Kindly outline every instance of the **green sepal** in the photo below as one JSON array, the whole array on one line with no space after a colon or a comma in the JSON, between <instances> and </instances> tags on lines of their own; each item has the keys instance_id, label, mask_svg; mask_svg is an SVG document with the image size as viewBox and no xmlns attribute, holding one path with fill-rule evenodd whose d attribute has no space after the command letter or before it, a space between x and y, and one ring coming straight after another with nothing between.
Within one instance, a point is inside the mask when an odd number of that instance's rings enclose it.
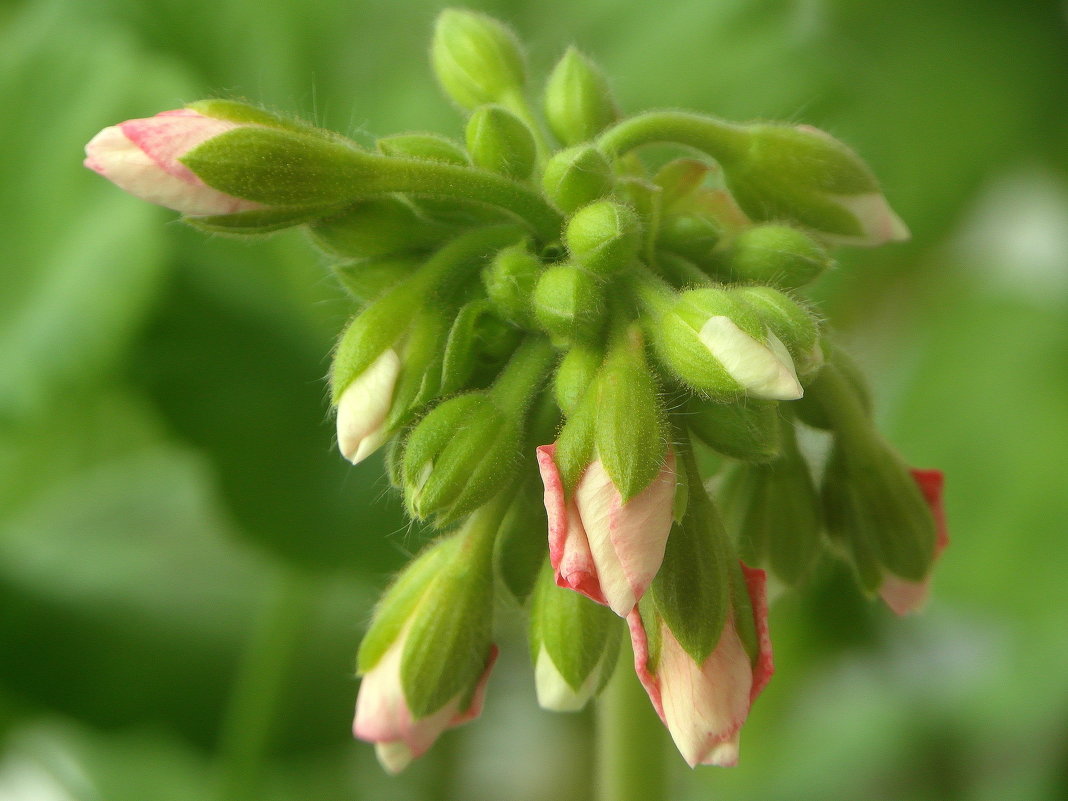
<instances>
[{"instance_id":1,"label":"green sepal","mask_svg":"<svg viewBox=\"0 0 1068 801\"><path fill-rule=\"evenodd\" d=\"M469 119L465 130L467 150L474 165L515 179L524 180L530 176L536 160L536 149L534 137L527 125L514 114L502 106L490 104L476 108Z\"/></svg>"},{"instance_id":2,"label":"green sepal","mask_svg":"<svg viewBox=\"0 0 1068 801\"><path fill-rule=\"evenodd\" d=\"M605 156L593 145L583 144L560 151L553 155L546 164L542 174L541 183L544 194L561 212L570 213L609 194L613 188L614 182L611 165Z\"/></svg>"},{"instance_id":3,"label":"green sepal","mask_svg":"<svg viewBox=\"0 0 1068 801\"><path fill-rule=\"evenodd\" d=\"M412 622L401 659L400 672L401 684L413 718L418 719L434 713L458 695L465 701L484 672L492 635L493 581L488 565L472 548L471 537L464 535L460 546L449 561L442 564L427 603L426 613L418 615ZM468 532L461 529L461 536Z\"/></svg>"},{"instance_id":4,"label":"green sepal","mask_svg":"<svg viewBox=\"0 0 1068 801\"><path fill-rule=\"evenodd\" d=\"M599 404L599 396L598 379L595 380L577 407L568 417L557 438L554 460L560 472L563 485L567 496L572 493L581 477L593 459Z\"/></svg>"},{"instance_id":5,"label":"green sepal","mask_svg":"<svg viewBox=\"0 0 1068 801\"><path fill-rule=\"evenodd\" d=\"M588 389L592 384L602 364L604 357L603 351L597 347L580 343L576 343L570 347L558 364L554 377L553 389L557 405L566 414L570 414L575 410Z\"/></svg>"},{"instance_id":6,"label":"green sepal","mask_svg":"<svg viewBox=\"0 0 1068 801\"><path fill-rule=\"evenodd\" d=\"M442 367L440 394L444 396L456 393L473 384L480 384L486 372L500 368L499 360L508 354L497 352L500 338L504 338L507 344L505 350L512 351L517 344L521 333L501 322L491 305L484 297L465 304L456 316L448 334Z\"/></svg>"},{"instance_id":7,"label":"green sepal","mask_svg":"<svg viewBox=\"0 0 1068 801\"><path fill-rule=\"evenodd\" d=\"M417 281L409 279L382 294L355 316L342 334L336 346L330 372L331 403L336 405L342 393L356 377L363 373L374 360L401 337L409 323L412 309L421 306L423 295Z\"/></svg>"},{"instance_id":8,"label":"green sepal","mask_svg":"<svg viewBox=\"0 0 1068 801\"><path fill-rule=\"evenodd\" d=\"M534 289L543 270L543 266L539 258L530 252L527 241L500 250L482 272L482 283L491 302L503 318L520 327L530 329L534 327L532 300Z\"/></svg>"},{"instance_id":9,"label":"green sepal","mask_svg":"<svg viewBox=\"0 0 1068 801\"><path fill-rule=\"evenodd\" d=\"M739 233L732 241L725 261L731 277L735 281L763 283L786 289L799 288L813 281L833 265L833 261L825 249L811 237L795 227L773 223L754 226Z\"/></svg>"},{"instance_id":10,"label":"green sepal","mask_svg":"<svg viewBox=\"0 0 1068 801\"><path fill-rule=\"evenodd\" d=\"M666 442L664 416L658 398L657 385L645 361L643 337L637 326L631 326L617 338L607 353L598 377L599 398L595 437L595 449L625 503L645 489L659 473L663 465Z\"/></svg>"},{"instance_id":11,"label":"green sepal","mask_svg":"<svg viewBox=\"0 0 1068 801\"><path fill-rule=\"evenodd\" d=\"M313 221L331 211L317 206L312 208L300 207L276 207L250 210L231 214L190 217L185 215L182 220L188 224L205 232L241 235L265 234Z\"/></svg>"},{"instance_id":12,"label":"green sepal","mask_svg":"<svg viewBox=\"0 0 1068 801\"><path fill-rule=\"evenodd\" d=\"M840 348L832 346L825 338L821 345L825 353L826 362L814 378L807 383L805 396L793 403L791 407L801 421L810 426L824 430L833 430L835 426L832 416L835 409L828 407L834 404L833 389L837 382L844 381L852 400L867 419L872 417L873 402L868 384L857 362Z\"/></svg>"},{"instance_id":13,"label":"green sepal","mask_svg":"<svg viewBox=\"0 0 1068 801\"><path fill-rule=\"evenodd\" d=\"M821 502L807 463L798 450L792 424L784 420L782 424L782 452L780 458L766 464L738 464L728 471L717 495L727 529L738 548L741 558L749 565L763 568L786 586L798 586L811 574L819 560L822 550L821 534L822 528Z\"/></svg>"},{"instance_id":14,"label":"green sepal","mask_svg":"<svg viewBox=\"0 0 1068 801\"><path fill-rule=\"evenodd\" d=\"M657 271L672 287L683 290L708 286L712 283L711 277L693 262L677 254L666 252L658 251L653 263Z\"/></svg>"},{"instance_id":15,"label":"green sepal","mask_svg":"<svg viewBox=\"0 0 1068 801\"><path fill-rule=\"evenodd\" d=\"M554 135L565 145L575 145L590 140L619 117L619 112L605 77L598 67L585 55L572 46L568 48L551 72L546 83L543 102L546 119Z\"/></svg>"},{"instance_id":16,"label":"green sepal","mask_svg":"<svg viewBox=\"0 0 1068 801\"><path fill-rule=\"evenodd\" d=\"M390 412L385 424L386 430L393 430L408 423L417 413L441 393L441 367L443 356L442 342L448 328L448 316L442 309L423 307L411 319L400 356L403 367L395 385Z\"/></svg>"},{"instance_id":17,"label":"green sepal","mask_svg":"<svg viewBox=\"0 0 1068 801\"><path fill-rule=\"evenodd\" d=\"M822 502L828 536L845 552L855 569L865 591L876 592L888 573L910 581L921 581L927 576L934 559L936 540L936 526L931 512L915 480L902 460L876 433L864 438L836 435L823 475Z\"/></svg>"},{"instance_id":18,"label":"green sepal","mask_svg":"<svg viewBox=\"0 0 1068 801\"><path fill-rule=\"evenodd\" d=\"M798 373L804 376L811 376L822 366L824 358L820 345L819 325L815 316L803 304L786 293L770 286L745 286L732 289L731 294L751 306L770 331L775 334L786 347L792 357Z\"/></svg>"},{"instance_id":19,"label":"green sepal","mask_svg":"<svg viewBox=\"0 0 1068 801\"><path fill-rule=\"evenodd\" d=\"M437 79L448 96L463 108L471 110L482 104L500 102L509 96L521 91L525 83L525 62L519 42L512 31L498 21L486 15L461 9L444 9L437 18L431 47L431 61Z\"/></svg>"},{"instance_id":20,"label":"green sepal","mask_svg":"<svg viewBox=\"0 0 1068 801\"><path fill-rule=\"evenodd\" d=\"M740 561L734 558L729 566L731 598L731 606L735 631L748 655L752 666L756 666L758 660L760 656L760 643L755 614L746 579Z\"/></svg>"},{"instance_id":21,"label":"green sepal","mask_svg":"<svg viewBox=\"0 0 1068 801\"><path fill-rule=\"evenodd\" d=\"M274 128L247 126L227 131L209 139L184 155L180 161L209 186L233 196L271 205L296 206L331 206L360 195L360 183L375 170L372 159L354 147L312 135Z\"/></svg>"},{"instance_id":22,"label":"green sepal","mask_svg":"<svg viewBox=\"0 0 1068 801\"><path fill-rule=\"evenodd\" d=\"M577 592L559 587L555 583L551 566L543 559L531 603L528 636L532 661L536 663L541 647L546 650L557 670L572 689L579 690L594 671L600 670L602 674L596 690L601 689L610 677L617 661L623 633L622 621L608 608L594 602Z\"/></svg>"},{"instance_id":23,"label":"green sepal","mask_svg":"<svg viewBox=\"0 0 1068 801\"><path fill-rule=\"evenodd\" d=\"M556 345L564 346L579 342L592 342L596 340L604 326L606 309L603 284L600 279L583 269L568 263L548 266L539 277L532 299L534 315L539 327L548 334Z\"/></svg>"},{"instance_id":24,"label":"green sepal","mask_svg":"<svg viewBox=\"0 0 1068 801\"><path fill-rule=\"evenodd\" d=\"M628 267L637 255L642 243L642 224L636 212L628 206L609 200L598 200L583 207L574 213L568 222L564 234L564 241L575 263L585 269L599 275L606 276Z\"/></svg>"},{"instance_id":25,"label":"green sepal","mask_svg":"<svg viewBox=\"0 0 1068 801\"><path fill-rule=\"evenodd\" d=\"M662 222L663 215L662 188L654 183L636 176L624 176L617 179L618 194L637 214L641 223L642 233L640 247L643 258L649 262L654 262L657 254L656 242Z\"/></svg>"},{"instance_id":26,"label":"green sepal","mask_svg":"<svg viewBox=\"0 0 1068 801\"><path fill-rule=\"evenodd\" d=\"M403 281L414 273L419 263L418 257L410 256L390 256L376 259L346 260L334 263L329 267L340 284L355 301L362 305L366 305Z\"/></svg>"},{"instance_id":27,"label":"green sepal","mask_svg":"<svg viewBox=\"0 0 1068 801\"><path fill-rule=\"evenodd\" d=\"M535 471L531 470L526 472L515 491L511 501L501 520L495 543L494 560L497 575L513 599L520 605L525 603L534 588L536 579L545 555L546 543L547 519L544 506L542 485Z\"/></svg>"},{"instance_id":28,"label":"green sepal","mask_svg":"<svg viewBox=\"0 0 1068 801\"><path fill-rule=\"evenodd\" d=\"M743 399L728 403L708 401L695 397L687 401L683 420L697 438L721 454L749 462L766 462L776 458L780 451L779 407L777 402Z\"/></svg>"},{"instance_id":29,"label":"green sepal","mask_svg":"<svg viewBox=\"0 0 1068 801\"><path fill-rule=\"evenodd\" d=\"M664 560L650 588L658 612L686 653L698 664L702 664L718 643L730 610L730 569L731 551L721 522L714 506L703 490L691 485L687 513L681 524L677 523L673 526L666 545Z\"/></svg>"},{"instance_id":30,"label":"green sepal","mask_svg":"<svg viewBox=\"0 0 1068 801\"><path fill-rule=\"evenodd\" d=\"M283 129L298 133L333 139L341 139L340 136L329 130L321 129L293 116L277 114L241 101L217 98L196 101L185 106L207 117L241 124L256 125Z\"/></svg>"},{"instance_id":31,"label":"green sepal","mask_svg":"<svg viewBox=\"0 0 1068 801\"><path fill-rule=\"evenodd\" d=\"M402 571L388 588L376 606L371 624L361 642L357 656L357 672L362 675L372 670L394 641L444 567L454 556L460 545L459 537L445 535L424 548Z\"/></svg>"},{"instance_id":32,"label":"green sepal","mask_svg":"<svg viewBox=\"0 0 1068 801\"><path fill-rule=\"evenodd\" d=\"M647 668L651 674L657 674L662 648L662 633L661 628L662 618L657 609L657 605L653 592L647 592L639 601L637 606L646 638L648 655L646 662Z\"/></svg>"},{"instance_id":33,"label":"green sepal","mask_svg":"<svg viewBox=\"0 0 1068 801\"><path fill-rule=\"evenodd\" d=\"M321 217L310 225L308 230L315 244L331 254L346 258L376 258L400 253L424 250L438 243L452 232L448 227L428 221L416 213L410 204L396 197L380 197L361 201L337 213Z\"/></svg>"},{"instance_id":34,"label":"green sepal","mask_svg":"<svg viewBox=\"0 0 1068 801\"><path fill-rule=\"evenodd\" d=\"M403 133L376 139L376 147L382 155L407 158L416 158L464 166L469 164L467 153L459 143L446 137L432 133Z\"/></svg>"}]
</instances>

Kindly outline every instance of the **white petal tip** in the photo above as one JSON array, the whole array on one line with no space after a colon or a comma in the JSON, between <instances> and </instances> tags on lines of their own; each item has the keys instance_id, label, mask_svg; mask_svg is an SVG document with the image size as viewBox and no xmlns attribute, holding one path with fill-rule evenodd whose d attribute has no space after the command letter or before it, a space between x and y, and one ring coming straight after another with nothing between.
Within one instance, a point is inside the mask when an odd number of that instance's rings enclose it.
<instances>
[{"instance_id":1,"label":"white petal tip","mask_svg":"<svg viewBox=\"0 0 1068 801\"><path fill-rule=\"evenodd\" d=\"M375 747L375 754L382 768L392 775L396 775L403 771L413 760L414 756L407 744L402 741L378 742Z\"/></svg>"}]
</instances>

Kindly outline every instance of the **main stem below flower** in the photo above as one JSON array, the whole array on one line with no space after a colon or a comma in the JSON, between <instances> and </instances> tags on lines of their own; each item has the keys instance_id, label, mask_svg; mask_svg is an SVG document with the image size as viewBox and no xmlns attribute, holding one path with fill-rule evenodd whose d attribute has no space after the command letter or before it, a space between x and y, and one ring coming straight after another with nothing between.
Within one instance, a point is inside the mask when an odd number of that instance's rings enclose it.
<instances>
[{"instance_id":1,"label":"main stem below flower","mask_svg":"<svg viewBox=\"0 0 1068 801\"><path fill-rule=\"evenodd\" d=\"M619 661L613 677L597 702L597 744L596 801L660 801L667 798L667 747L663 727L633 670L633 657L631 649L625 646L620 649Z\"/></svg>"},{"instance_id":2,"label":"main stem below flower","mask_svg":"<svg viewBox=\"0 0 1068 801\"><path fill-rule=\"evenodd\" d=\"M262 615L251 635L237 674L220 736L219 753L219 771L216 797L221 801L249 801L261 797L263 765L283 686L307 620L312 601L311 584L308 578L287 567L280 567L270 586Z\"/></svg>"}]
</instances>

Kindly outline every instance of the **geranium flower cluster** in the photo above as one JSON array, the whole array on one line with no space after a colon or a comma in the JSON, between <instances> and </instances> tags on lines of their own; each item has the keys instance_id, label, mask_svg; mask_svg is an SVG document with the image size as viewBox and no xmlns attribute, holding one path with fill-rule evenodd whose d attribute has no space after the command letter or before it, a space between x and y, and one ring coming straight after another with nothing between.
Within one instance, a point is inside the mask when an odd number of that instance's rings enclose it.
<instances>
[{"instance_id":1,"label":"geranium flower cluster","mask_svg":"<svg viewBox=\"0 0 1068 801\"><path fill-rule=\"evenodd\" d=\"M773 672L765 590L800 586L825 552L852 564L861 587L902 614L920 606L945 536L937 471L910 471L873 427L868 393L859 372L834 341L801 290L831 266L830 245L878 245L908 236L865 164L841 142L814 128L774 123L737 124L694 113L661 110L622 118L601 72L584 54L570 48L551 72L534 113L521 46L508 28L480 14L448 9L437 20L431 54L438 81L467 118L462 143L430 132L384 136L372 151L333 133L236 101L210 100L106 129L88 144L86 165L134 194L182 212L188 222L207 231L254 235L299 225L325 254L357 310L336 346L330 378L340 452L355 464L385 446L388 474L412 516L440 532L387 589L360 648L355 735L375 743L381 764L395 772L426 750L443 730L478 715L496 650L491 637L495 598L509 597L529 610L529 639L540 704L551 710L579 710L602 688L615 668L623 634L629 633L637 673L687 763L729 765L737 761L739 732L751 705ZM796 439L802 427L828 431L832 445L818 482ZM725 465L713 498L703 466L710 451ZM675 158L645 159L636 151L650 143L676 145Z\"/></svg>"}]
</instances>

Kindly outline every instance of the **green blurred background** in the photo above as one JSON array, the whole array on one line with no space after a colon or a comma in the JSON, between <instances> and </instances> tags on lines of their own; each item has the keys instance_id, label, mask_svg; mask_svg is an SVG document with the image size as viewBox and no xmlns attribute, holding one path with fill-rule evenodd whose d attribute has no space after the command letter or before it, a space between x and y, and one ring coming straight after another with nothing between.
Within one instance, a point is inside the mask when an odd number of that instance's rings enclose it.
<instances>
[{"instance_id":1,"label":"green blurred background","mask_svg":"<svg viewBox=\"0 0 1068 801\"><path fill-rule=\"evenodd\" d=\"M457 135L461 122L434 86L425 55L437 2L342 0L0 0L0 214L4 260L0 294L0 801L375 800L580 801L589 797L591 718L538 711L516 618L501 625L502 656L481 721L446 735L432 753L397 780L384 777L368 746L349 740L353 655L379 587L420 543L386 490L379 459L349 468L334 449L323 378L333 337L350 310L299 231L252 243L202 236L81 168L82 146L101 127L213 95L244 97L301 114L363 140L413 128ZM901 620L857 598L844 577L831 574L805 597L783 599L771 616L779 671L745 728L741 767L688 772L676 755L673 799L1062 799L1068 796L1068 31L1063 2L995 0L701 0L697 2L504 0L468 4L509 21L526 38L535 75L542 75L572 40L602 62L625 109L689 107L736 119L787 118L823 126L867 157L915 238L908 245L841 253L841 268L817 287L827 313L873 377L882 424L912 464L945 469L952 544L938 568L935 596L924 616Z\"/></svg>"}]
</instances>

